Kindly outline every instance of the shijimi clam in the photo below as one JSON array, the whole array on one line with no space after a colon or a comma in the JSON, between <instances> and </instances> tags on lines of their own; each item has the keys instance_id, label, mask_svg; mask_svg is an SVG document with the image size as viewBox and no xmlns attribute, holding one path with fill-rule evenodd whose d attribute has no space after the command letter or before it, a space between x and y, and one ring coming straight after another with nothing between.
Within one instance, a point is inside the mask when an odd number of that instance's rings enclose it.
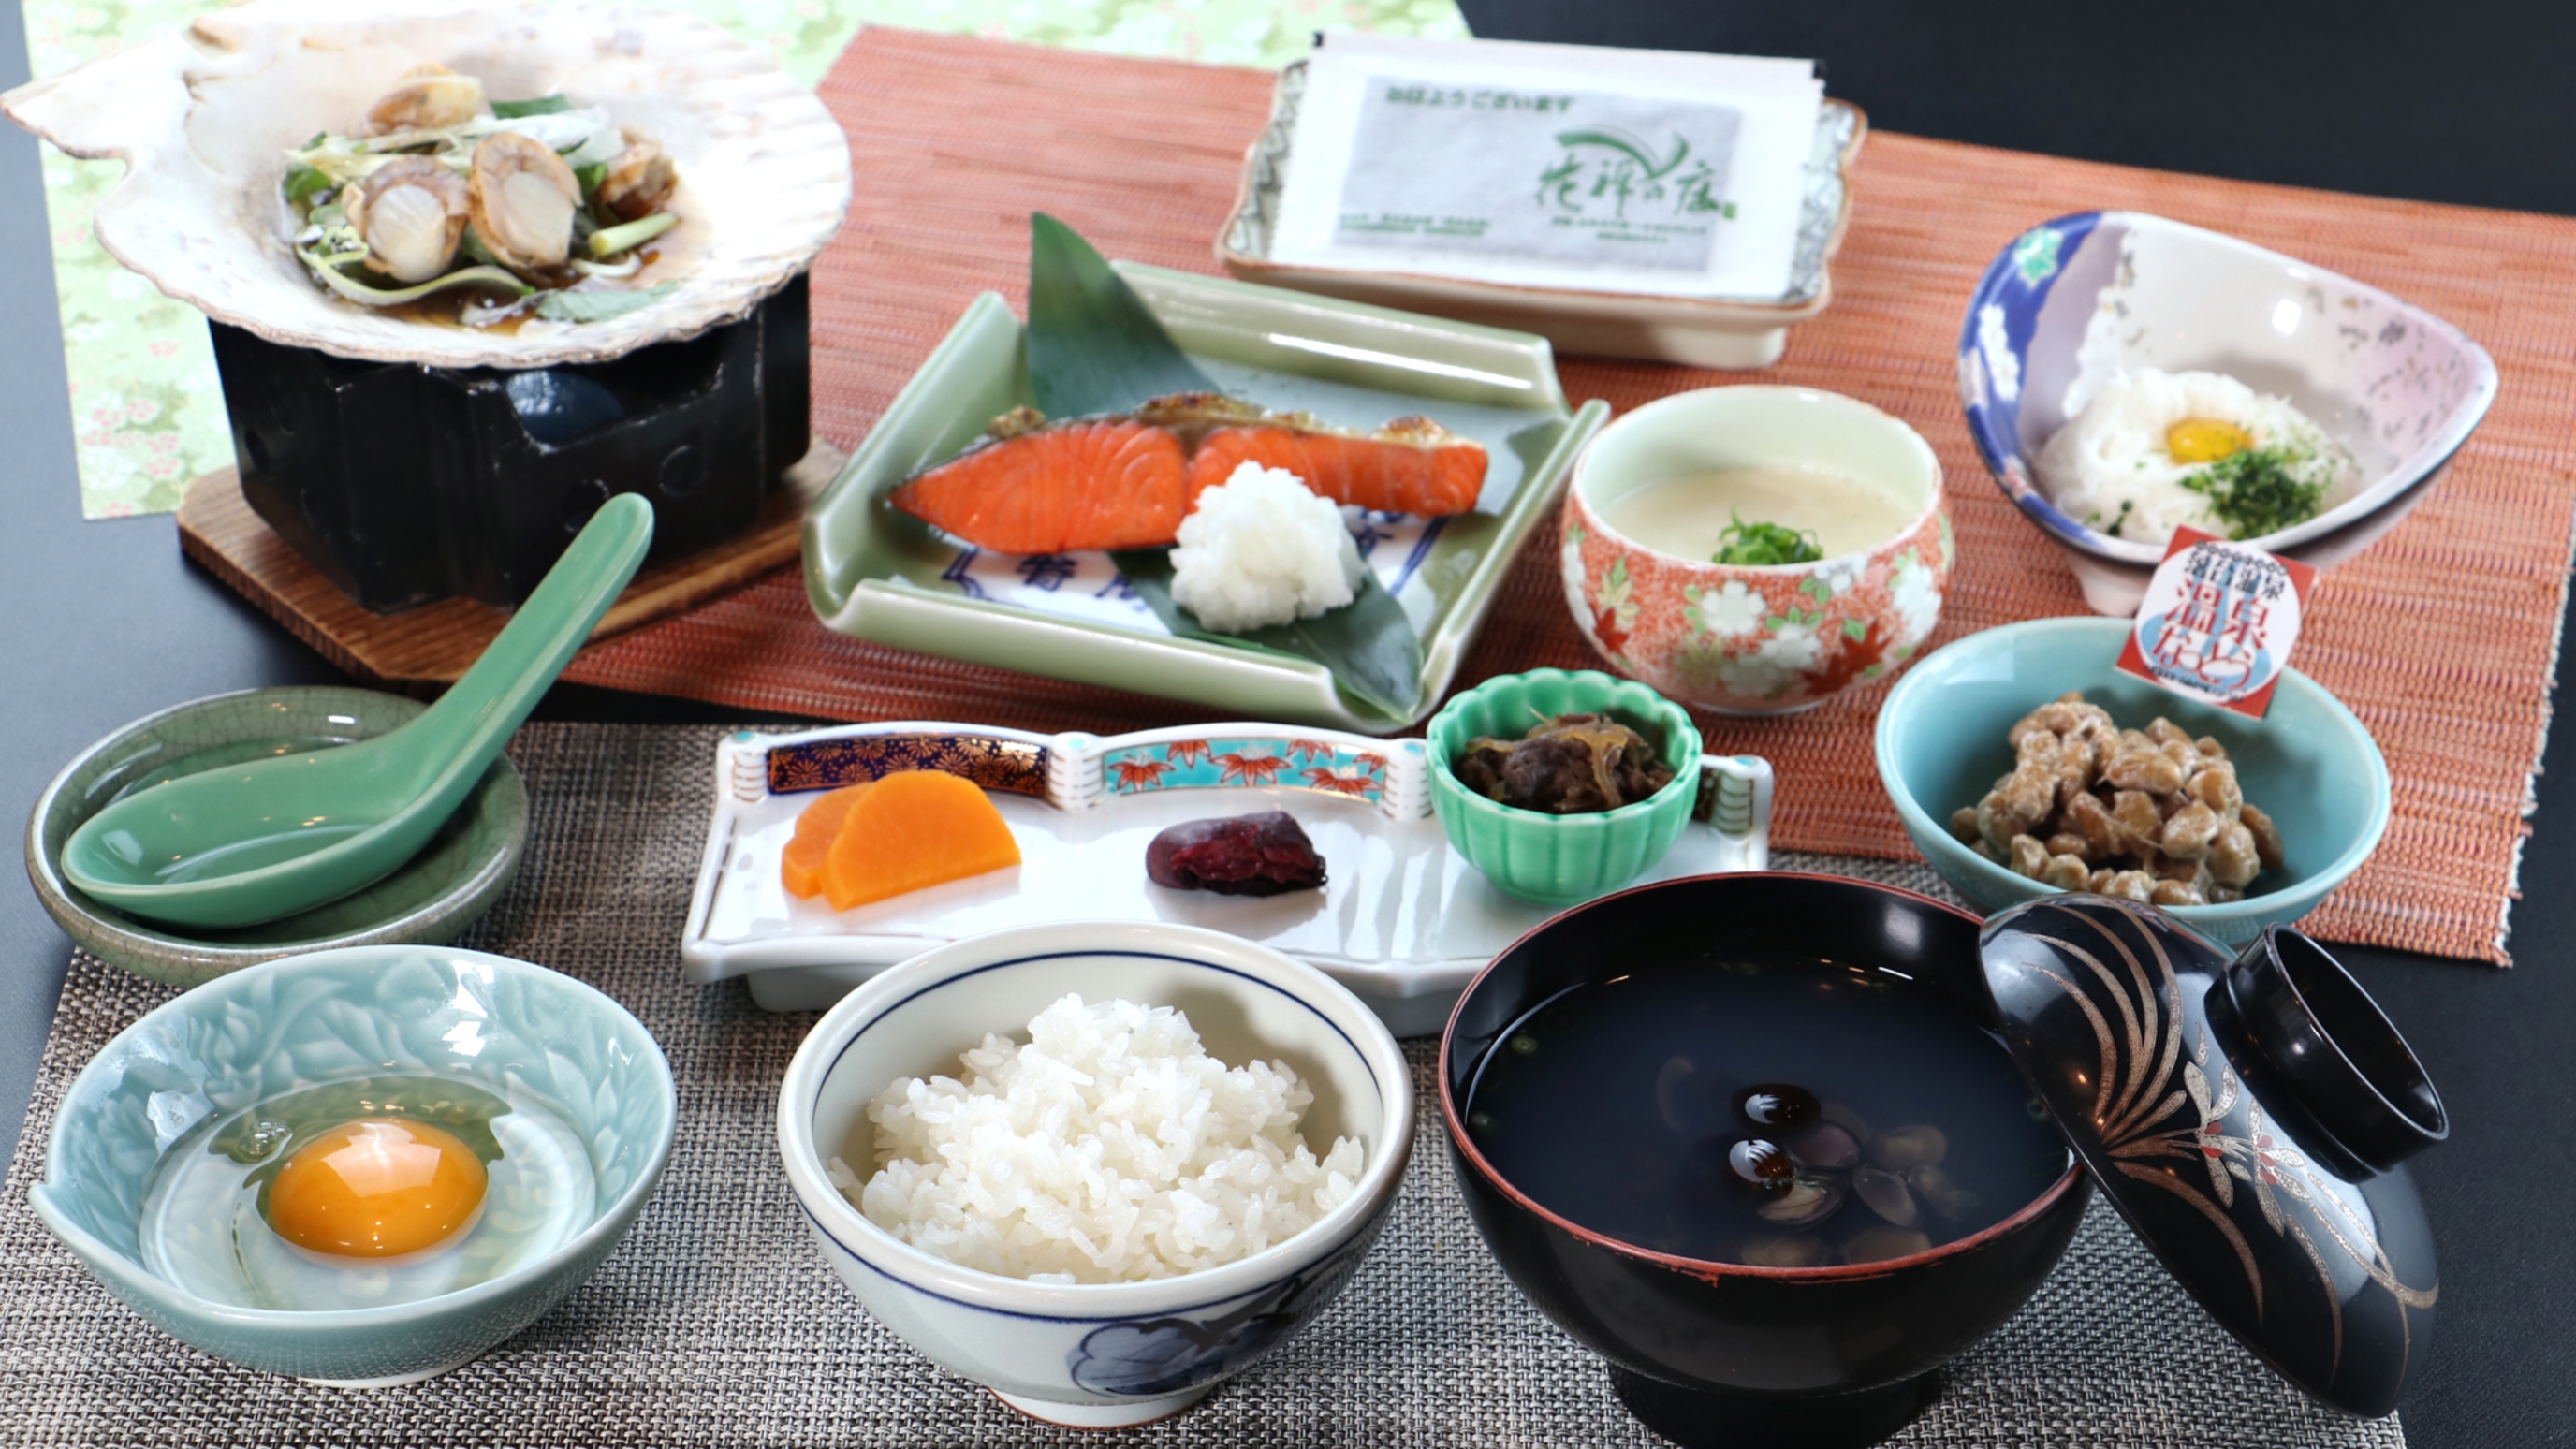
<instances>
[{"instance_id":1,"label":"shijimi clam","mask_svg":"<svg viewBox=\"0 0 2576 1449\"><path fill-rule=\"evenodd\" d=\"M106 250L174 297L273 342L370 360L518 369L610 359L740 318L804 270L838 227L851 191L847 144L826 109L763 49L693 17L585 0L519 5L488 0L399 0L353 8L337 0L249 0L166 35L0 96L0 111L77 157L124 159L130 171L98 208L94 232ZM657 292L652 305L578 321L526 316L515 329L452 327L348 295L434 282L463 270L487 273L497 302L556 271ZM317 172L333 215L319 228L296 213L281 184L293 155ZM590 238L630 239L636 226L662 229L656 246L597 253ZM528 114L525 102L559 97L567 112ZM316 150L317 135L351 143ZM575 172L592 179L587 206Z\"/></svg>"}]
</instances>

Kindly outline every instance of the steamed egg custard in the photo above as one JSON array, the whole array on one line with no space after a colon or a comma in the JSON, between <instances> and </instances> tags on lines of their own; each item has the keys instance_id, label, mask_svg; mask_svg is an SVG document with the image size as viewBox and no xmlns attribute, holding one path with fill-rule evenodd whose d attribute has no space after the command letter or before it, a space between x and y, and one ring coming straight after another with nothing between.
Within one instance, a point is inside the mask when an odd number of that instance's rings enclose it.
<instances>
[{"instance_id":1,"label":"steamed egg custard","mask_svg":"<svg viewBox=\"0 0 2576 1449\"><path fill-rule=\"evenodd\" d=\"M1756 560L1718 557L1748 526L1784 529L1813 543L1807 559L1863 552L1895 536L1922 511L1925 499L1904 500L1861 480L1833 470L1801 466L1708 468L1652 483L1607 503L1602 520L1624 537L1666 554L1725 562L1794 562L1792 558Z\"/></svg>"},{"instance_id":2,"label":"steamed egg custard","mask_svg":"<svg viewBox=\"0 0 2576 1449\"><path fill-rule=\"evenodd\" d=\"M145 1196L139 1230L144 1261L156 1274L198 1296L247 1308L321 1310L400 1304L467 1288L543 1258L590 1224L597 1215L597 1187L585 1145L559 1112L533 1093L433 1075L363 1079L304 1088L231 1114L210 1114L169 1148Z\"/></svg>"}]
</instances>

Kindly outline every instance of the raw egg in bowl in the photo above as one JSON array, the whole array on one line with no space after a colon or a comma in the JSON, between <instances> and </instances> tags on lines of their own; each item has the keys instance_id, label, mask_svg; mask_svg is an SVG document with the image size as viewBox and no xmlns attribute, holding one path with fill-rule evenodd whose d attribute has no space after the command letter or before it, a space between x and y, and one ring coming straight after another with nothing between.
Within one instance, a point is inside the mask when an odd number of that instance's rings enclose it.
<instances>
[{"instance_id":1,"label":"raw egg in bowl","mask_svg":"<svg viewBox=\"0 0 2576 1449\"><path fill-rule=\"evenodd\" d=\"M41 1218L121 1300L191 1347L248 1367L359 1388L411 1381L459 1367L532 1322L589 1277L650 1198L671 1150L677 1105L666 1060L639 1021L595 989L539 966L478 952L423 946L369 946L284 958L218 978L162 1006L116 1037L75 1080L53 1122L44 1180L30 1194Z\"/></svg>"}]
</instances>

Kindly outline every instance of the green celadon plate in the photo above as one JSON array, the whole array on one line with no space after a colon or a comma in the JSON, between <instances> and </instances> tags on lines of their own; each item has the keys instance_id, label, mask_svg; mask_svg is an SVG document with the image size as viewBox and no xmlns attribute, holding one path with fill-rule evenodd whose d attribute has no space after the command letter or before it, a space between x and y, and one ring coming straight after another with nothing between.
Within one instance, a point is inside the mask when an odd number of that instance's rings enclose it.
<instances>
[{"instance_id":1,"label":"green celadon plate","mask_svg":"<svg viewBox=\"0 0 2576 1449\"><path fill-rule=\"evenodd\" d=\"M1558 503L1575 455L1610 413L1603 401L1569 408L1544 337L1125 262L1114 264L1187 354L1229 393L1273 409L1309 411L1332 423L1369 429L1406 415L1427 415L1488 448L1489 474L1476 510L1425 529L1392 523L1384 571L1425 646L1420 704L1403 718L1389 715L1337 687L1328 669L1309 660L1173 636L1124 595L1104 554L1016 560L959 546L891 505L887 495L908 475L956 454L998 415L1031 402L1020 322L996 293L979 296L902 390L804 523L803 556L810 601L825 627L853 637L990 666L1184 699L1247 717L1385 734L1413 725L1438 705L1519 549Z\"/></svg>"},{"instance_id":2,"label":"green celadon plate","mask_svg":"<svg viewBox=\"0 0 2576 1449\"><path fill-rule=\"evenodd\" d=\"M529 811L524 783L506 756L496 759L447 823L400 869L355 893L276 921L228 930L178 931L127 915L82 893L64 877L59 863L63 843L78 826L110 801L167 779L256 759L344 744L389 732L423 712L424 704L401 696L351 687L311 686L251 690L188 702L129 724L90 747L64 767L41 793L30 819L25 849L30 881L46 910L77 944L110 964L157 981L188 988L257 963L335 946L449 942L485 913L513 879L524 851Z\"/></svg>"}]
</instances>

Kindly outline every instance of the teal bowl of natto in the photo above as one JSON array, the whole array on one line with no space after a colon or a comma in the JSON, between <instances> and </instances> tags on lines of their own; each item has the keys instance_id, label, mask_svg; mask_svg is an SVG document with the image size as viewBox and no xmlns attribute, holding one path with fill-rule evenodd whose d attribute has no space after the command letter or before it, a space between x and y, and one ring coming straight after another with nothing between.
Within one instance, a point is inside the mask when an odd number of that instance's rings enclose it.
<instances>
[{"instance_id":1,"label":"teal bowl of natto","mask_svg":"<svg viewBox=\"0 0 2576 1449\"><path fill-rule=\"evenodd\" d=\"M574 1292L615 1248L654 1192L673 1147L677 1103L667 1059L642 1023L593 987L534 964L449 946L385 945L330 950L248 966L185 992L120 1033L75 1078L55 1115L42 1180L29 1194L40 1219L116 1297L170 1336L233 1365L345 1387L375 1388L415 1381L459 1368L520 1331ZM472 1285L407 1302L321 1309L245 1306L195 1292L154 1269L144 1241L152 1190L180 1153L207 1151L209 1129L294 1092L389 1076L431 1077L484 1089L543 1110L569 1130L588 1175L575 1226L541 1255Z\"/></svg>"},{"instance_id":2,"label":"teal bowl of natto","mask_svg":"<svg viewBox=\"0 0 2576 1449\"><path fill-rule=\"evenodd\" d=\"M1700 782L1701 733L1688 712L1645 685L1595 671L1542 670L1493 678L1452 698L1426 726L1433 807L1452 846L1497 889L1520 900L1552 908L1572 906L1619 889L1660 861L1690 821ZM1470 790L1455 774L1454 761L1478 737L1517 739L1545 718L1577 712L1608 713L1658 746L1674 778L1647 800L1600 813L1553 815L1506 805Z\"/></svg>"},{"instance_id":3,"label":"teal bowl of natto","mask_svg":"<svg viewBox=\"0 0 2576 1449\"><path fill-rule=\"evenodd\" d=\"M2236 764L2244 797L2273 816L2284 842L2284 865L2261 875L2241 902L2163 908L2212 939L2235 946L2251 941L2267 924L2295 922L2308 914L2371 856L2390 822L2391 779L2383 756L2361 721L2323 687L2295 668L2283 671L2266 716L2260 720L2180 696L2115 667L2132 620L2067 616L2027 621L1967 635L1925 657L1901 678L1881 706L1874 734L1878 773L1909 837L1940 876L1981 911L1991 912L2057 891L1976 853L1950 833L1945 822L1954 809L1975 804L2015 762L2006 733L2024 714L2072 689L2107 709L2117 725L2140 728L2161 714L2194 736L2216 736Z\"/></svg>"}]
</instances>

